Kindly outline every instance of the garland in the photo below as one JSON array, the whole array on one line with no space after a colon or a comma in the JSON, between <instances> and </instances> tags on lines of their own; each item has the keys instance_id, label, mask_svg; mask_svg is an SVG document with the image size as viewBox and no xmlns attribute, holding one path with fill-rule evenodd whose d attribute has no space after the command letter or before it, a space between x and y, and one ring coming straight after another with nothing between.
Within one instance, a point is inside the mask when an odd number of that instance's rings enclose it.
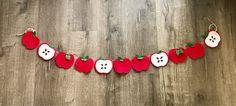
<instances>
[{"instance_id":1,"label":"garland","mask_svg":"<svg viewBox=\"0 0 236 106\"><path fill-rule=\"evenodd\" d=\"M118 57L118 58L113 61L112 60L101 57L94 62L94 60L88 56L82 56L77 58L76 61L74 55L70 53L60 52L57 53L56 49L52 46L51 45L50 47L48 43L41 43L40 45L40 39L38 38L35 30L31 28L28 28L24 33L22 39L22 43L28 50L32 50L36 48L37 48L37 53L39 57L46 61L49 61L55 58L55 62L58 67L61 68L68 69L75 65L75 68L78 72L89 73L94 67L96 72L100 74L109 74L114 68L114 71L120 74L126 74L130 72L131 68L132 68L137 72L147 71L149 69L150 65L151 64L156 67L163 67L167 65L169 61L169 60L176 64L185 62L187 58L188 57L189 57L194 60L204 57L205 52L204 48L205 49L204 45L205 45L210 48L214 48L218 46L221 40L221 36L218 32L217 30L217 26L213 23L211 24L210 24L207 32L202 36L203 40L204 43L202 45L201 41L194 44L192 43L186 43L186 44L185 48L174 48L169 50L168 53L165 51L160 50L157 52L153 53L149 56L145 55L137 55L131 60L127 58ZM211 29L212 26L216 27L214 28L216 29Z\"/></svg>"}]
</instances>

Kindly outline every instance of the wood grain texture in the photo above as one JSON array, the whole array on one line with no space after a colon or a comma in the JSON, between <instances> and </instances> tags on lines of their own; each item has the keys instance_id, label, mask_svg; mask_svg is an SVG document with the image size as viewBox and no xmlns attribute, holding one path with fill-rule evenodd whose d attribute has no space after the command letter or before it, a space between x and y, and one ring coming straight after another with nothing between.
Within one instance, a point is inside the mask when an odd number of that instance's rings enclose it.
<instances>
[{"instance_id":1,"label":"wood grain texture","mask_svg":"<svg viewBox=\"0 0 236 106\"><path fill-rule=\"evenodd\" d=\"M236 48L235 44L236 36L236 9L234 0L1 0L0 5L0 106L103 106L236 106L236 53ZM36 50L27 50L22 46L20 37L16 37L15 35L23 32L26 28L31 27L35 28L38 32L39 38L44 42L48 42L54 44L57 50L73 53L77 56L88 54L95 59L101 56L108 58L115 59L118 55L122 55L132 58L136 53L149 54L158 50L168 50L172 48L181 46L186 40L194 42L199 40L196 35L204 33L208 28L209 23L206 18L212 19L218 25L219 31L223 36L222 43L218 48L212 49L206 49L205 58L194 61L189 58L185 63L176 65L170 62L165 68L158 68L151 67L147 72L137 73L133 71L126 75L120 75L113 72L108 75L99 75L94 70L89 74L84 74L76 72L74 68L66 70L57 68L54 61L46 62L37 57Z\"/></svg>"}]
</instances>

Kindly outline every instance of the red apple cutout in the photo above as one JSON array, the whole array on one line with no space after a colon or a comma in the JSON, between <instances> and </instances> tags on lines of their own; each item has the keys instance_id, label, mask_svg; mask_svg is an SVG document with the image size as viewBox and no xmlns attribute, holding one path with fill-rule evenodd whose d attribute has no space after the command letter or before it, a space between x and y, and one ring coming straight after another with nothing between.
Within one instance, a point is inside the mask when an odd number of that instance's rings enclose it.
<instances>
[{"instance_id":1,"label":"red apple cutout","mask_svg":"<svg viewBox=\"0 0 236 106\"><path fill-rule=\"evenodd\" d=\"M158 51L158 53L154 53L150 56L151 62L154 66L158 68L158 67L162 67L166 66L169 60L168 57L167 53L163 51Z\"/></svg>"},{"instance_id":2,"label":"red apple cutout","mask_svg":"<svg viewBox=\"0 0 236 106\"><path fill-rule=\"evenodd\" d=\"M38 51L38 56L42 58L44 60L51 60L56 54L56 50L52 47L51 47L46 43L42 43L39 47L37 51Z\"/></svg>"},{"instance_id":3,"label":"red apple cutout","mask_svg":"<svg viewBox=\"0 0 236 106\"><path fill-rule=\"evenodd\" d=\"M40 41L38 37L36 36L36 32L34 31L26 31L23 35L22 39L22 43L26 48L31 50L34 49L39 45Z\"/></svg>"},{"instance_id":4,"label":"red apple cutout","mask_svg":"<svg viewBox=\"0 0 236 106\"><path fill-rule=\"evenodd\" d=\"M101 58L96 60L95 64L95 68L96 72L98 72L100 74L109 74L111 72L113 65L111 60L107 59L105 59L101 57Z\"/></svg>"},{"instance_id":5,"label":"red apple cutout","mask_svg":"<svg viewBox=\"0 0 236 106\"><path fill-rule=\"evenodd\" d=\"M208 35L204 41L205 45L211 48L214 48L218 46L221 40L221 38L219 34L215 31L209 31Z\"/></svg>"},{"instance_id":6,"label":"red apple cutout","mask_svg":"<svg viewBox=\"0 0 236 106\"><path fill-rule=\"evenodd\" d=\"M113 65L115 72L119 73L120 74L125 74L129 73L132 67L132 63L131 62L128 58L124 58L118 57L119 58L113 61Z\"/></svg>"},{"instance_id":7,"label":"red apple cutout","mask_svg":"<svg viewBox=\"0 0 236 106\"><path fill-rule=\"evenodd\" d=\"M57 56L56 57L55 62L56 60L56 65L60 68L68 69L72 66L74 62L74 58L73 54L67 54L63 52L59 52Z\"/></svg>"},{"instance_id":8,"label":"red apple cutout","mask_svg":"<svg viewBox=\"0 0 236 106\"><path fill-rule=\"evenodd\" d=\"M82 56L84 57L80 57L76 60L75 65L75 67L78 72L88 73L92 71L90 70L92 70L94 66L94 62L92 58L89 58L89 56Z\"/></svg>"},{"instance_id":9,"label":"red apple cutout","mask_svg":"<svg viewBox=\"0 0 236 106\"><path fill-rule=\"evenodd\" d=\"M182 63L186 61L187 57L187 56L184 49L182 48L178 49L171 49L168 54L170 60L176 64L178 63Z\"/></svg>"},{"instance_id":10,"label":"red apple cutout","mask_svg":"<svg viewBox=\"0 0 236 106\"><path fill-rule=\"evenodd\" d=\"M185 51L186 55L190 57L190 58L195 60L196 59L204 57L204 46L199 42L195 43L194 45L191 43L187 43L187 45Z\"/></svg>"},{"instance_id":11,"label":"red apple cutout","mask_svg":"<svg viewBox=\"0 0 236 106\"><path fill-rule=\"evenodd\" d=\"M140 55L136 55L137 56L132 59L132 65L133 69L137 72L145 71L148 70L148 69L150 65L150 61L148 56Z\"/></svg>"}]
</instances>

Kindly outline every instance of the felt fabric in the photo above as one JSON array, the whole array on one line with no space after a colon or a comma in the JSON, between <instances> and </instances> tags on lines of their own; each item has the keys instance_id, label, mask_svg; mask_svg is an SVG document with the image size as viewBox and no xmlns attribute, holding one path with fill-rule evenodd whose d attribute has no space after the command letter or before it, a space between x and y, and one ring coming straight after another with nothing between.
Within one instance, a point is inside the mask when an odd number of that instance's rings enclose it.
<instances>
[{"instance_id":1,"label":"felt fabric","mask_svg":"<svg viewBox=\"0 0 236 106\"><path fill-rule=\"evenodd\" d=\"M167 53L163 51L162 51L158 53L154 53L150 56L151 62L153 65L154 66L158 68L158 67L162 67L166 66L169 60Z\"/></svg>"},{"instance_id":2,"label":"felt fabric","mask_svg":"<svg viewBox=\"0 0 236 106\"><path fill-rule=\"evenodd\" d=\"M125 74L129 73L132 67L132 65L131 61L127 58L123 58L122 60L117 59L113 61L113 67L115 71L116 72L120 74Z\"/></svg>"},{"instance_id":3,"label":"felt fabric","mask_svg":"<svg viewBox=\"0 0 236 106\"><path fill-rule=\"evenodd\" d=\"M159 51L156 53L151 54L150 59L148 56L140 55L141 54L135 56L131 61L127 58L122 58L120 57L112 62L112 60L108 59L101 58L96 60L94 64L94 62L92 58L88 58L88 56L80 57L76 60L75 65L75 69L79 72L88 73L95 67L96 72L102 74L109 74L114 67L114 71L120 74L126 74L130 72L131 68L132 68L137 72L147 71L148 70L151 63L156 67L162 67L167 65L169 61L170 60L176 64L185 62L188 56L192 59L196 59L204 57L205 52L203 44L199 42L198 42L193 45L194 44L190 44L185 47L185 49L183 48L176 49L176 48L169 50L168 55L167 53L163 51ZM38 47L37 51L38 56L45 60L50 60L54 58L56 54L56 50L48 45L47 43L42 43L38 48L39 42L40 44L40 40L36 35L36 33L34 29L30 28L28 28L23 35L22 39L21 40L23 45L28 49L34 49ZM200 37L204 39L204 43L207 47L214 48L218 46L221 40L222 35L220 35L217 31L217 27L214 29L210 29L211 24L208 31L204 34L205 35ZM67 54L63 52L59 52L55 59L56 65L60 68L69 69L74 63L74 55L72 54Z\"/></svg>"},{"instance_id":4,"label":"felt fabric","mask_svg":"<svg viewBox=\"0 0 236 106\"><path fill-rule=\"evenodd\" d=\"M88 73L92 71L90 70L92 70L94 66L94 62L93 59L89 58L85 60L84 60L80 57L76 60L75 65L75 69L79 72Z\"/></svg>"},{"instance_id":5,"label":"felt fabric","mask_svg":"<svg viewBox=\"0 0 236 106\"><path fill-rule=\"evenodd\" d=\"M143 58L142 59L138 59L137 55L136 58L135 56L132 60L132 65L133 69L137 72L145 71L149 69L150 63L149 57L147 56L143 56Z\"/></svg>"},{"instance_id":6,"label":"felt fabric","mask_svg":"<svg viewBox=\"0 0 236 106\"><path fill-rule=\"evenodd\" d=\"M40 57L44 60L51 60L56 54L56 50L55 49L50 47L47 43L42 43L39 47L37 51L39 57Z\"/></svg>"},{"instance_id":7,"label":"felt fabric","mask_svg":"<svg viewBox=\"0 0 236 106\"><path fill-rule=\"evenodd\" d=\"M186 53L185 52L184 48L182 48L178 49L182 51L183 52L179 54L176 52L178 52L176 48L175 49L171 49L168 54L170 60L176 64L178 63L182 63L186 61L187 57Z\"/></svg>"},{"instance_id":8,"label":"felt fabric","mask_svg":"<svg viewBox=\"0 0 236 106\"><path fill-rule=\"evenodd\" d=\"M221 40L221 38L219 34L220 33L218 33L215 31L209 31L208 35L204 41L204 42L207 47L214 48L218 46Z\"/></svg>"},{"instance_id":9,"label":"felt fabric","mask_svg":"<svg viewBox=\"0 0 236 106\"><path fill-rule=\"evenodd\" d=\"M56 63L56 65L60 68L69 69L74 63L74 55L73 54L69 54L70 57L69 61L66 57L67 54L63 52L59 52L55 59Z\"/></svg>"},{"instance_id":10,"label":"felt fabric","mask_svg":"<svg viewBox=\"0 0 236 106\"><path fill-rule=\"evenodd\" d=\"M30 31L28 31L24 33L22 39L22 43L26 48L30 50L34 49L38 46L40 42L39 38L34 35L34 32Z\"/></svg>"},{"instance_id":11,"label":"felt fabric","mask_svg":"<svg viewBox=\"0 0 236 106\"><path fill-rule=\"evenodd\" d=\"M96 72L98 72L100 74L109 74L111 71L113 67L112 61L109 59L97 59L95 63L95 68Z\"/></svg>"},{"instance_id":12,"label":"felt fabric","mask_svg":"<svg viewBox=\"0 0 236 106\"><path fill-rule=\"evenodd\" d=\"M199 42L198 42L193 45L195 46L186 46L185 52L187 56L191 57L190 58L195 60L196 59L204 57L204 51L205 53L204 46Z\"/></svg>"}]
</instances>

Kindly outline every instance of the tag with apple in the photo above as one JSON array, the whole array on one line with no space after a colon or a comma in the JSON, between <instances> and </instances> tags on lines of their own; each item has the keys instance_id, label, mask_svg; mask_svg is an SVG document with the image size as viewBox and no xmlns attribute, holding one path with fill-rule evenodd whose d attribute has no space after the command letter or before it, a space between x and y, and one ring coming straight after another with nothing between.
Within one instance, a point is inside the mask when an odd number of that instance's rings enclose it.
<instances>
[{"instance_id":1,"label":"tag with apple","mask_svg":"<svg viewBox=\"0 0 236 106\"><path fill-rule=\"evenodd\" d=\"M105 59L102 57L100 57L100 58L96 60L95 64L95 68L96 72L98 72L100 74L109 74L111 71L113 67L112 61L109 59Z\"/></svg>"},{"instance_id":2,"label":"tag with apple","mask_svg":"<svg viewBox=\"0 0 236 106\"><path fill-rule=\"evenodd\" d=\"M210 48L214 48L218 46L221 40L221 38L218 32L217 32L213 30L209 31L208 33L206 33L204 42L206 46Z\"/></svg>"},{"instance_id":3,"label":"tag with apple","mask_svg":"<svg viewBox=\"0 0 236 106\"><path fill-rule=\"evenodd\" d=\"M154 53L150 56L151 62L154 66L158 68L158 67L162 67L166 66L169 60L167 53L161 50L160 50L156 53Z\"/></svg>"},{"instance_id":4,"label":"tag with apple","mask_svg":"<svg viewBox=\"0 0 236 106\"><path fill-rule=\"evenodd\" d=\"M39 57L40 57L44 60L50 60L56 55L56 51L54 47L50 47L47 43L42 43L39 47L37 51Z\"/></svg>"}]
</instances>

